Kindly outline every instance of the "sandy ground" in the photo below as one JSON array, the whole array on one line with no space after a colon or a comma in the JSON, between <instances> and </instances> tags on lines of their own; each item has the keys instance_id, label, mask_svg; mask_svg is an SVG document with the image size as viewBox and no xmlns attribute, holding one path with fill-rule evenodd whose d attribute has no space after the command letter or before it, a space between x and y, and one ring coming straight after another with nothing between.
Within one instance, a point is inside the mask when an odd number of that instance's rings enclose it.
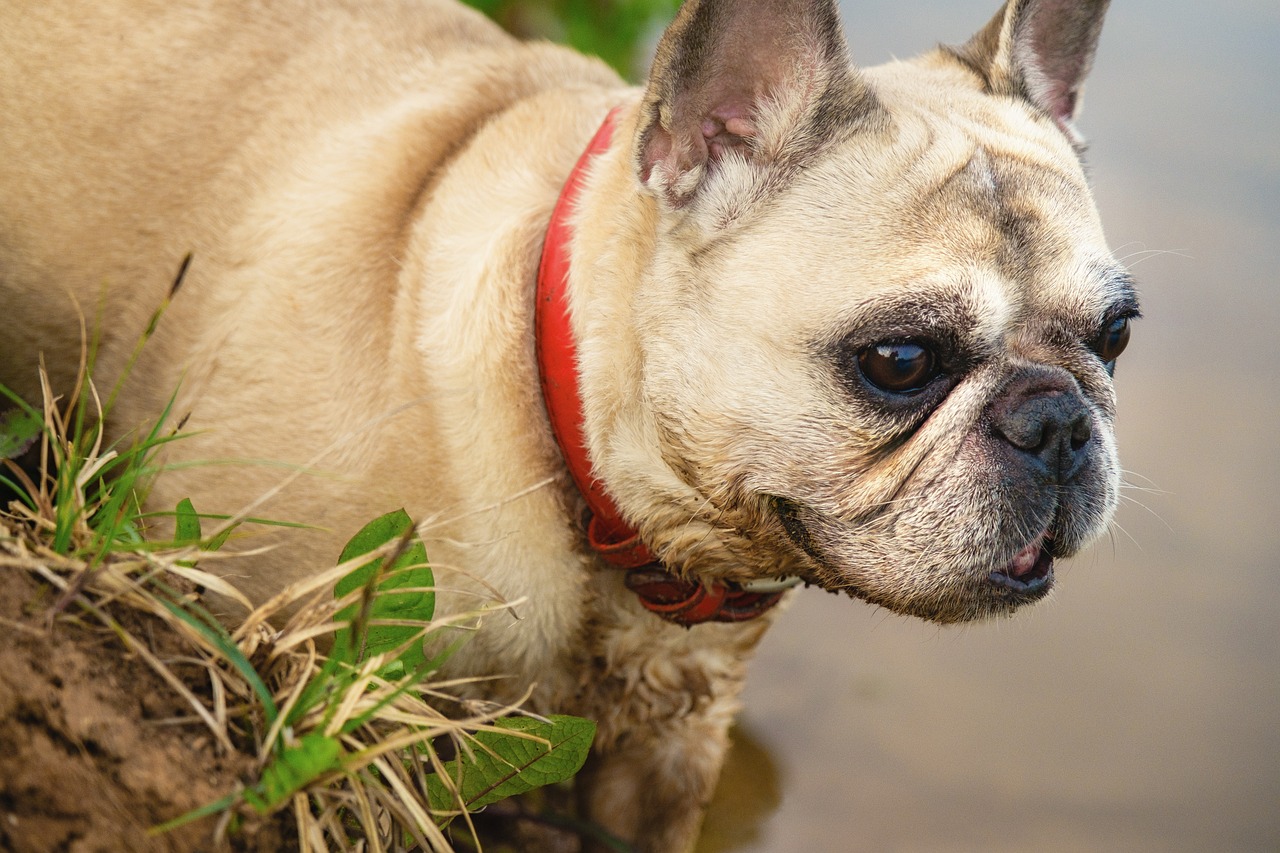
<instances>
[{"instance_id":1,"label":"sandy ground","mask_svg":"<svg viewBox=\"0 0 1280 853\"><path fill-rule=\"evenodd\" d=\"M144 663L126 652L116 635L85 623L73 624L74 609L48 627L45 621L55 594L23 571L5 568L0 586L0 629L7 640L0 647L0 849L22 853L118 851L196 851L219 849L213 844L214 819L206 819L159 837L148 836L147 828L213 801L231 790L252 762L246 755L218 755L211 737L198 725L171 725L163 722L185 714L181 701ZM245 851L283 851L296 849L296 842L278 820L245 832L229 849ZM182 654L178 643L158 622L120 613L135 634L147 638L162 655ZM175 666L194 690L208 689L196 667Z\"/></svg>"}]
</instances>

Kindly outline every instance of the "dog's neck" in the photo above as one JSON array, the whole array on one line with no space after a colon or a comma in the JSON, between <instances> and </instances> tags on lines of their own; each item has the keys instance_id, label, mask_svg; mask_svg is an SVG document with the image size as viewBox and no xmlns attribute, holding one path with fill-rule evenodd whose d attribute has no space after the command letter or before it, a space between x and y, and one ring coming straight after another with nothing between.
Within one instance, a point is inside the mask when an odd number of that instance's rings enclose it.
<instances>
[{"instance_id":1,"label":"dog's neck","mask_svg":"<svg viewBox=\"0 0 1280 853\"><path fill-rule=\"evenodd\" d=\"M568 469L591 514L587 530L589 545L607 561L624 569L657 562L632 526L628 525L593 470L587 453L577 369L576 345L571 327L566 294L570 264L571 214L585 177L585 169L594 156L606 150L611 141L617 109L610 112L569 176L554 209L546 235L538 276L535 321L537 353L541 386L552 429Z\"/></svg>"},{"instance_id":2,"label":"dog's neck","mask_svg":"<svg viewBox=\"0 0 1280 853\"><path fill-rule=\"evenodd\" d=\"M571 326L567 298L572 230L571 218L591 160L609 148L619 111L617 107L609 113L569 175L553 211L545 239L538 274L535 315L536 347L541 387L552 430L573 481L586 502L589 516L586 533L589 544L606 563L627 570L626 584L646 609L683 627L710 621L745 621L761 615L778 602L783 592L776 589L756 591L730 582L689 579L668 571L641 540L638 532L625 519L595 473L586 448L577 364L576 345Z\"/></svg>"}]
</instances>

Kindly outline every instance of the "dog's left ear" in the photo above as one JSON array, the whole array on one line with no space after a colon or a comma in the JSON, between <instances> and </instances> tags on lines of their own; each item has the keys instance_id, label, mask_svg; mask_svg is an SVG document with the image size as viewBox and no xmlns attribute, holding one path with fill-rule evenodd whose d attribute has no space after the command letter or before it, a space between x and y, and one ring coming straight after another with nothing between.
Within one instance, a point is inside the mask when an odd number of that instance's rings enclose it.
<instances>
[{"instance_id":1,"label":"dog's left ear","mask_svg":"<svg viewBox=\"0 0 1280 853\"><path fill-rule=\"evenodd\" d=\"M855 123L876 108L875 100L851 63L834 0L687 0L659 43L641 110L634 151L635 165L640 181L671 208L684 207L695 198L715 169L729 157L741 157L762 170L795 167L834 135L837 126Z\"/></svg>"},{"instance_id":2,"label":"dog's left ear","mask_svg":"<svg viewBox=\"0 0 1280 853\"><path fill-rule=\"evenodd\" d=\"M1109 0L1007 0L1004 7L983 30L953 52L985 78L988 90L994 94L1022 97L1052 117L1074 145L1082 141L1072 123L1078 109L1083 82L1092 65Z\"/></svg>"}]
</instances>

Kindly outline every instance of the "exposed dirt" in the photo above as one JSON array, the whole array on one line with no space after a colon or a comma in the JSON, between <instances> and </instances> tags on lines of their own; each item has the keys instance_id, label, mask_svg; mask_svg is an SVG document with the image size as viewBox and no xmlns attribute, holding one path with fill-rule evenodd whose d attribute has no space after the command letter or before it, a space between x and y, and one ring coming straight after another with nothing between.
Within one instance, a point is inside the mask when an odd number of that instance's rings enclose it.
<instances>
[{"instance_id":1,"label":"exposed dirt","mask_svg":"<svg viewBox=\"0 0 1280 853\"><path fill-rule=\"evenodd\" d=\"M246 754L219 754L212 736L198 724L166 724L176 718L192 716L172 689L142 661L129 653L116 635L83 618L72 606L50 626L45 622L56 594L25 571L0 567L0 715L0 850L22 853L121 851L284 851L296 849L296 839L283 821L265 822L235 835L229 846L214 845L215 818L208 818L161 836L148 835L148 828L229 794L252 761ZM123 608L116 616L163 657L181 654L180 642L159 622ZM208 680L197 667L174 666L194 690L208 690Z\"/></svg>"}]
</instances>

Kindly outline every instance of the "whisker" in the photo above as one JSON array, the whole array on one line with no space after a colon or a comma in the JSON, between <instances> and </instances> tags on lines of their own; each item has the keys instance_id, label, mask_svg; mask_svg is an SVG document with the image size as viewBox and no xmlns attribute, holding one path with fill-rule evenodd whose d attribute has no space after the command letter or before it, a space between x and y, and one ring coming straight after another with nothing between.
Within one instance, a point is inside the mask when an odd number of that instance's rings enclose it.
<instances>
[{"instance_id":1,"label":"whisker","mask_svg":"<svg viewBox=\"0 0 1280 853\"><path fill-rule=\"evenodd\" d=\"M1122 533L1137 547L1139 551L1145 554L1145 550L1139 541L1134 537L1118 522L1113 519L1108 526L1108 533L1113 534L1112 528L1118 529ZM1113 556L1115 556L1115 543L1113 538Z\"/></svg>"},{"instance_id":2,"label":"whisker","mask_svg":"<svg viewBox=\"0 0 1280 853\"><path fill-rule=\"evenodd\" d=\"M1147 494L1166 496L1173 493L1166 490L1155 488L1138 486L1131 483L1121 483L1120 488L1125 491L1136 492Z\"/></svg>"},{"instance_id":3,"label":"whisker","mask_svg":"<svg viewBox=\"0 0 1280 853\"><path fill-rule=\"evenodd\" d=\"M708 495L703 496L702 503L690 515L681 531L682 538L696 522L701 522L707 525L699 542L700 545L705 543L719 524L719 517L723 516L724 511L715 503L715 499L727 494L729 487L727 483L723 483ZM708 507L715 509L717 517L705 522L701 517Z\"/></svg>"},{"instance_id":4,"label":"whisker","mask_svg":"<svg viewBox=\"0 0 1280 853\"><path fill-rule=\"evenodd\" d=\"M1155 482L1141 473L1131 470L1122 468L1121 473L1127 477L1137 477L1147 482L1152 487L1157 489L1159 488Z\"/></svg>"},{"instance_id":5,"label":"whisker","mask_svg":"<svg viewBox=\"0 0 1280 853\"><path fill-rule=\"evenodd\" d=\"M1169 255L1189 260L1193 259L1192 255L1180 250L1147 249L1143 248L1122 256L1118 256L1117 260L1130 267L1134 267L1154 257Z\"/></svg>"},{"instance_id":6,"label":"whisker","mask_svg":"<svg viewBox=\"0 0 1280 853\"><path fill-rule=\"evenodd\" d=\"M1158 512L1135 498L1121 494L1120 499L1130 504L1138 507L1144 510L1157 520L1171 533L1176 532L1174 527L1167 522Z\"/></svg>"}]
</instances>

